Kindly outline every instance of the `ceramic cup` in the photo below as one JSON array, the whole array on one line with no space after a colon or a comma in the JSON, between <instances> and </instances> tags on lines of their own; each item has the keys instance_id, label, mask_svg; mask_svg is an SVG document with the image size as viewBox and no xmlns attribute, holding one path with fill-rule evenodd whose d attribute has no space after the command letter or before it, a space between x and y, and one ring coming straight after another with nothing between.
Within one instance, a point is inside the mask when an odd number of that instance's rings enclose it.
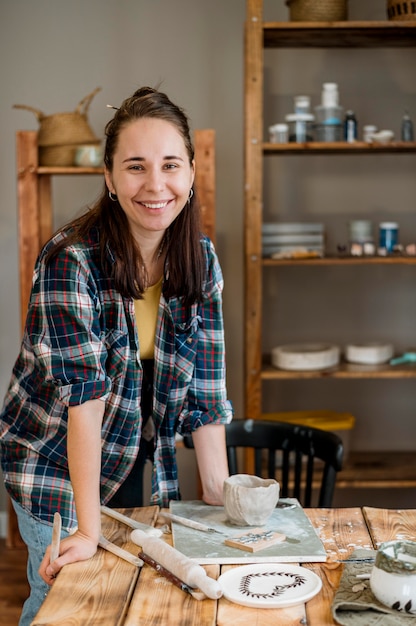
<instances>
[{"instance_id":1,"label":"ceramic cup","mask_svg":"<svg viewBox=\"0 0 416 626\"><path fill-rule=\"evenodd\" d=\"M251 526L264 525L272 513L278 501L279 497L280 486L278 482L273 479L263 479L259 477L246 474L236 474L228 478L224 481L223 490L224 508L228 519L232 524L239 526Z\"/></svg>"},{"instance_id":2,"label":"ceramic cup","mask_svg":"<svg viewBox=\"0 0 416 626\"><path fill-rule=\"evenodd\" d=\"M76 148L75 155L75 165L83 167L100 167L103 163L103 148L98 145L81 145Z\"/></svg>"},{"instance_id":3,"label":"ceramic cup","mask_svg":"<svg viewBox=\"0 0 416 626\"><path fill-rule=\"evenodd\" d=\"M416 542L410 541L388 541L380 545L376 555L375 564L370 575L370 587L375 597L384 605L402 612L416 615Z\"/></svg>"}]
</instances>

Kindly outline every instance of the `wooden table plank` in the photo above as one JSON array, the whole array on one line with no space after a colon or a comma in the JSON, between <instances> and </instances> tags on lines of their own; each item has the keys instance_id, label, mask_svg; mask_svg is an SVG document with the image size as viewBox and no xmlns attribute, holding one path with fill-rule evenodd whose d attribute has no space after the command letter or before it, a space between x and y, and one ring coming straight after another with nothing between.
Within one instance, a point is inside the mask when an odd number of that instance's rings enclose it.
<instances>
[{"instance_id":1,"label":"wooden table plank","mask_svg":"<svg viewBox=\"0 0 416 626\"><path fill-rule=\"evenodd\" d=\"M329 559L333 560L346 558L356 549L362 548L371 549L373 548L364 517L359 507L352 508L304 509L323 543Z\"/></svg>"},{"instance_id":2,"label":"wooden table plank","mask_svg":"<svg viewBox=\"0 0 416 626\"><path fill-rule=\"evenodd\" d=\"M416 509L382 509L370 507L363 507L363 513L365 518L374 543L374 547L378 548L381 543L385 541L396 540L402 539L416 541Z\"/></svg>"},{"instance_id":3,"label":"wooden table plank","mask_svg":"<svg viewBox=\"0 0 416 626\"><path fill-rule=\"evenodd\" d=\"M196 624L200 626L216 626L217 602L208 598L200 602L179 589L149 566L144 564L133 596L123 626L153 626L157 624L173 626L183 626L187 624ZM220 572L220 565L207 565L203 567L211 578L217 579ZM155 522L156 527L167 526L165 518L160 518ZM172 546L172 535L167 533L162 537L168 544Z\"/></svg>"},{"instance_id":4,"label":"wooden table plank","mask_svg":"<svg viewBox=\"0 0 416 626\"><path fill-rule=\"evenodd\" d=\"M336 625L332 617L331 610L333 598L338 586L344 568L343 564L335 561L347 558L356 548L372 548L372 544L364 518L360 508L351 508L347 509L304 509L321 539L328 554L328 561L324 563L304 565L319 575L322 581L322 589L320 593L309 601L306 605L307 624L322 626L332 626Z\"/></svg>"},{"instance_id":5,"label":"wooden table plank","mask_svg":"<svg viewBox=\"0 0 416 626\"><path fill-rule=\"evenodd\" d=\"M53 585L53 593L47 596L31 626L86 626L92 624L96 626L115 626L122 623L140 572L136 567L98 547L96 555L87 562L80 562L68 565L62 569ZM102 515L102 530L105 537L133 554L137 555L137 546L129 540L131 529L113 519ZM138 509L120 509L121 512L139 521L153 526L159 510L157 506Z\"/></svg>"},{"instance_id":6,"label":"wooden table plank","mask_svg":"<svg viewBox=\"0 0 416 626\"><path fill-rule=\"evenodd\" d=\"M175 586L149 566L144 565L123 626L153 626L157 624L169 626L183 626L187 624L194 624L200 626L215 626L216 622L217 602L211 599L197 600ZM204 566L209 576L217 579L220 568L216 565Z\"/></svg>"}]
</instances>

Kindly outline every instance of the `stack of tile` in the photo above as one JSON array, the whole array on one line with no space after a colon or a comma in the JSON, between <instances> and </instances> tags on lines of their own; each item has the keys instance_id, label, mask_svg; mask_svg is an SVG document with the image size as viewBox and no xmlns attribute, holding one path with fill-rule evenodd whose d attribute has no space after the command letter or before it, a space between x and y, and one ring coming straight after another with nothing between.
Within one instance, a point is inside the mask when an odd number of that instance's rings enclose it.
<instances>
[{"instance_id":1,"label":"stack of tile","mask_svg":"<svg viewBox=\"0 0 416 626\"><path fill-rule=\"evenodd\" d=\"M307 223L297 222L295 223L264 223L262 226L262 253L264 257L283 258L290 258L304 255L323 256L325 247L324 240L325 236L323 223Z\"/></svg>"}]
</instances>

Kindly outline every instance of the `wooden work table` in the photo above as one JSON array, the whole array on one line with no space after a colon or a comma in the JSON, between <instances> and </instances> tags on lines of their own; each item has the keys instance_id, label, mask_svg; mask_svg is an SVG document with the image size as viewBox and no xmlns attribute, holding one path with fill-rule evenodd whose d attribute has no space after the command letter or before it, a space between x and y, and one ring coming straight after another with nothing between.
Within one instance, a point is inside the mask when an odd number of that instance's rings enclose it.
<instances>
[{"instance_id":1,"label":"wooden work table","mask_svg":"<svg viewBox=\"0 0 416 626\"><path fill-rule=\"evenodd\" d=\"M249 625L260 624L264 626L279 624L281 626L306 623L310 626L332 626L336 624L331 617L331 604L343 570L344 564L333 561L346 558L357 548L377 548L381 542L398 538L416 540L416 509L393 510L365 507L334 509L309 509L305 510L322 541L331 560L325 563L303 563L305 567L312 569L322 578L323 588L310 602L287 608L273 609L253 609L234 604L223 598L217 601L207 599L198 601L174 586L146 564L140 569L100 548L90 561L66 566L59 575L32 625L87 626L152 626L161 625L178 626L189 625L208 626ZM137 556L138 547L129 540L131 529L103 515L103 533L106 538ZM146 507L139 509L119 510L138 521L157 526L163 525L164 520L158 521L158 507ZM206 572L214 578L233 566L206 565Z\"/></svg>"}]
</instances>

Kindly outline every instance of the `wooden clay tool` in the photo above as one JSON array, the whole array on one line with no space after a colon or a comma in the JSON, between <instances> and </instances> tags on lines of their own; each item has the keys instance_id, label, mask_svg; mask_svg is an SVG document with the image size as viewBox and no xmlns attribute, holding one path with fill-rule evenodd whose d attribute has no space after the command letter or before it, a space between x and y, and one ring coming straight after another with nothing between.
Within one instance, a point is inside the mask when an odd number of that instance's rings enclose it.
<instances>
[{"instance_id":1,"label":"wooden clay tool","mask_svg":"<svg viewBox=\"0 0 416 626\"><path fill-rule=\"evenodd\" d=\"M101 506L100 509L102 513L117 520L133 529L137 529L141 530L147 534L151 536L160 537L163 533L160 529L153 527L149 525L138 522L122 514L115 510L105 506Z\"/></svg>"},{"instance_id":2,"label":"wooden clay tool","mask_svg":"<svg viewBox=\"0 0 416 626\"><path fill-rule=\"evenodd\" d=\"M137 567L141 567L143 564L143 560L142 560L129 552L111 542L101 535L98 544L103 549L108 551L122 559L128 562Z\"/></svg>"},{"instance_id":3,"label":"wooden clay tool","mask_svg":"<svg viewBox=\"0 0 416 626\"><path fill-rule=\"evenodd\" d=\"M248 552L254 553L264 549L268 548L277 543L282 542L286 539L286 535L273 531L268 531L263 528L255 528L240 535L228 538L223 542L227 545Z\"/></svg>"},{"instance_id":4,"label":"wooden clay tool","mask_svg":"<svg viewBox=\"0 0 416 626\"><path fill-rule=\"evenodd\" d=\"M199 522L186 518L173 514L165 512L160 512L159 515L171 521L193 529L202 531L203 532L225 534L220 531L214 528L208 526Z\"/></svg>"},{"instance_id":5,"label":"wooden clay tool","mask_svg":"<svg viewBox=\"0 0 416 626\"><path fill-rule=\"evenodd\" d=\"M62 522L61 516L59 512L55 512L54 517L53 526L51 547L50 554L50 564L59 557L60 547L60 541Z\"/></svg>"}]
</instances>

